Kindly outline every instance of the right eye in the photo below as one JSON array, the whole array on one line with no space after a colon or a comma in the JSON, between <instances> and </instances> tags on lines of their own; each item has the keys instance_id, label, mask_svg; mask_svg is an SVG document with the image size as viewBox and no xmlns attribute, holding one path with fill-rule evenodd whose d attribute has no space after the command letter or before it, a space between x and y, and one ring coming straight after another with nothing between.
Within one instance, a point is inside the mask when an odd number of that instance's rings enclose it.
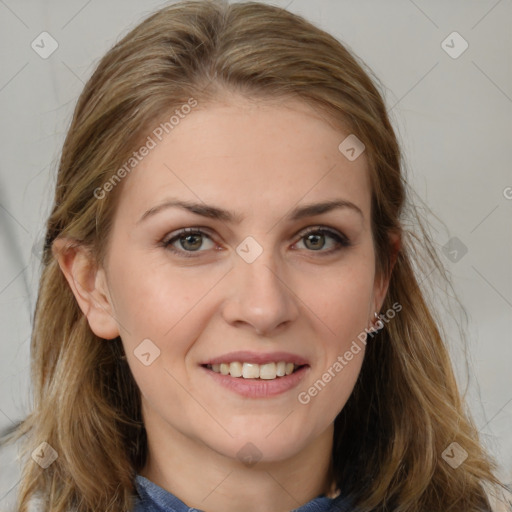
<instances>
[{"instance_id":1,"label":"right eye","mask_svg":"<svg viewBox=\"0 0 512 512\"><path fill-rule=\"evenodd\" d=\"M185 228L174 234L171 238L165 239L161 242L163 247L180 256L187 257L197 257L196 253L204 252L199 248L203 245L205 237L213 243L211 237L204 231L199 228ZM181 248L175 247L175 243L179 242Z\"/></svg>"}]
</instances>

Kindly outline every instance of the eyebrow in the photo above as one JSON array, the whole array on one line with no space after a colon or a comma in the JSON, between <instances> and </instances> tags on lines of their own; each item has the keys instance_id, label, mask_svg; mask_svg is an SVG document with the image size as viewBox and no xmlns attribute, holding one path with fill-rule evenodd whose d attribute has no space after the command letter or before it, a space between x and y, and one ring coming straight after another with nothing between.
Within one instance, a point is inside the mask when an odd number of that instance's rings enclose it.
<instances>
[{"instance_id":1,"label":"eyebrow","mask_svg":"<svg viewBox=\"0 0 512 512\"><path fill-rule=\"evenodd\" d=\"M145 212L137 222L139 223L150 217L155 215L166 209L175 207L184 209L193 213L201 216L226 222L238 224L244 219L239 213L229 211L221 208L201 203L171 199L151 208ZM355 211L364 219L364 215L361 209L356 205L350 201L342 199L334 199L328 201L303 205L292 210L285 218L287 221L296 221L301 219L326 213L335 209L349 209Z\"/></svg>"}]
</instances>

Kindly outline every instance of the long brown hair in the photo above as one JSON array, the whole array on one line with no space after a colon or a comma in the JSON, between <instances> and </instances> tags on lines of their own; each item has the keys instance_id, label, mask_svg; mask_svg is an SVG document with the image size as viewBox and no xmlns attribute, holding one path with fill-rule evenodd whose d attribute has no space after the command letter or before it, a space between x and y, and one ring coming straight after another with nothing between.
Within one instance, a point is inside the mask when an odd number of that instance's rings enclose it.
<instances>
[{"instance_id":1,"label":"long brown hair","mask_svg":"<svg viewBox=\"0 0 512 512\"><path fill-rule=\"evenodd\" d=\"M334 483L362 511L430 512L490 510L484 486L500 484L495 477L496 466L483 449L458 389L445 343L418 280L417 269L434 268L447 277L421 221L415 231L407 228L404 219L416 217L413 205L409 203L401 153L380 92L370 77L371 72L336 39L300 17L280 8L254 2L240 3L200 0L179 2L161 9L132 30L104 56L79 98L62 151L52 211L48 221L31 348L34 409L15 432L15 439L25 436L25 454L46 441L59 457L44 470L27 456L19 492L20 512L26 512L29 500L37 494L44 499L44 510L62 512L71 508L84 512L129 510L133 507L135 473L144 465L147 449L138 388L124 359L121 340L104 341L93 334L52 254L52 242L61 236L90 248L100 266L106 253L109 233L122 183L98 200L98 193L163 117L193 99L202 107L231 91L256 99L300 99L322 111L328 121L341 128L347 127L365 144L372 187L372 229L378 274L392 274L383 311L398 302L403 309L380 334L378 343L369 339L361 373L351 397L336 419L333 450ZM440 455L454 441L467 452L467 459L455 471ZM401 231L402 244L392 271L389 234Z\"/></svg>"}]
</instances>

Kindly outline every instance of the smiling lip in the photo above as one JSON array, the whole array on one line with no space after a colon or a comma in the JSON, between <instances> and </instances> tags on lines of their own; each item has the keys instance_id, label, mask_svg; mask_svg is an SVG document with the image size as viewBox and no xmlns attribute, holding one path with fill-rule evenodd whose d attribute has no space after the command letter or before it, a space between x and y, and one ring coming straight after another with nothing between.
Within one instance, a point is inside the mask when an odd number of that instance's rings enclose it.
<instances>
[{"instance_id":1,"label":"smiling lip","mask_svg":"<svg viewBox=\"0 0 512 512\"><path fill-rule=\"evenodd\" d=\"M261 353L246 351L235 351L208 360L200 364L204 371L217 383L231 391L248 398L265 398L278 395L295 388L304 377L310 368L308 361L305 358L293 353L284 352ZM236 362L257 364L261 365L273 362L281 362L293 363L298 367L294 372L288 375L269 380L234 377L215 372L206 366L210 365Z\"/></svg>"},{"instance_id":2,"label":"smiling lip","mask_svg":"<svg viewBox=\"0 0 512 512\"><path fill-rule=\"evenodd\" d=\"M244 362L258 364L262 365L263 364L282 361L294 363L298 366L309 365L308 361L303 357L287 352L260 353L247 351L238 351L225 354L221 356L210 359L199 364L202 366L225 363L238 362Z\"/></svg>"},{"instance_id":3,"label":"smiling lip","mask_svg":"<svg viewBox=\"0 0 512 512\"><path fill-rule=\"evenodd\" d=\"M223 375L203 366L201 368L216 382L231 391L248 398L265 398L278 395L295 388L304 377L310 368L307 364L296 369L292 374L271 380L251 379L239 378L228 375Z\"/></svg>"}]
</instances>

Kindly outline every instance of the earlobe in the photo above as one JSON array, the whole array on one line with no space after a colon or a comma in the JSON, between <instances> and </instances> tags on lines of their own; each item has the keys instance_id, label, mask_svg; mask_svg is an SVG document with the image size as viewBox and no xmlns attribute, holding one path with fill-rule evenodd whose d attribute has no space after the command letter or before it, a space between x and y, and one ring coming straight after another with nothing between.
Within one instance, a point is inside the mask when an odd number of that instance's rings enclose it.
<instances>
[{"instance_id":1,"label":"earlobe","mask_svg":"<svg viewBox=\"0 0 512 512\"><path fill-rule=\"evenodd\" d=\"M98 268L90 251L87 247L74 243L68 239L56 239L53 244L52 251L71 289L80 308L88 320L90 328L97 336L107 339L113 339L119 336L118 324L115 318L104 269Z\"/></svg>"}]
</instances>

